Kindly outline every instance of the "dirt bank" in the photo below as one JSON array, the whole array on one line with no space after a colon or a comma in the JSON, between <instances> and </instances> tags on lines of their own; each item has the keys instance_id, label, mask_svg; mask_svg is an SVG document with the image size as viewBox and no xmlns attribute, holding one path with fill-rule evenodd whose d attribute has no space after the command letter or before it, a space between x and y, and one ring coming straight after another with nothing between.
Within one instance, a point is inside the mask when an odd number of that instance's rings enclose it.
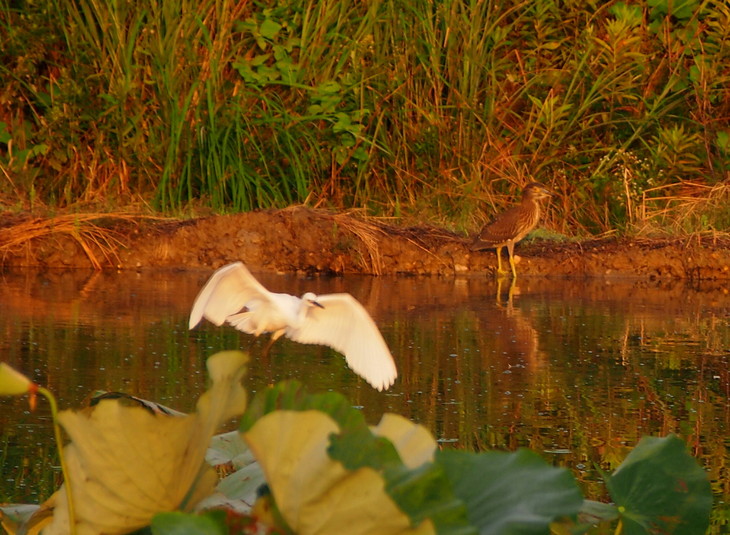
<instances>
[{"instance_id":1,"label":"dirt bank","mask_svg":"<svg viewBox=\"0 0 730 535\"><path fill-rule=\"evenodd\" d=\"M494 269L497 260L493 251L471 252L468 238L434 227L397 227L347 214L332 214L298 207L282 210L261 211L180 221L98 214L65 216L48 219L3 213L0 225L0 266L86 267L131 269L148 268L213 268L235 260L242 260L256 270L383 274L431 274L486 273ZM730 238L705 236L661 240L597 239L580 242L561 242L527 239L515 248L519 256L518 271L523 276L578 277L637 277L651 280L672 279L716 280L730 279Z\"/></svg>"}]
</instances>

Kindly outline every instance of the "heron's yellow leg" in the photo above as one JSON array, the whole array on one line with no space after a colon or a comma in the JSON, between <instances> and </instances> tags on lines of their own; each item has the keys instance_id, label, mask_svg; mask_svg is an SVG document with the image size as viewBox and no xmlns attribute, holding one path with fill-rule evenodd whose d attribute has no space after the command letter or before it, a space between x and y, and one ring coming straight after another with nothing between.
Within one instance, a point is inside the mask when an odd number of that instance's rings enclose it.
<instances>
[{"instance_id":1,"label":"heron's yellow leg","mask_svg":"<svg viewBox=\"0 0 730 535\"><path fill-rule=\"evenodd\" d=\"M512 242L508 242L507 246L509 259L509 263L511 268L512 274L514 279L518 278L517 277L516 267L514 259L514 243Z\"/></svg>"},{"instance_id":2,"label":"heron's yellow leg","mask_svg":"<svg viewBox=\"0 0 730 535\"><path fill-rule=\"evenodd\" d=\"M514 259L512 255L510 255L509 260L514 280L515 279L517 278L516 266L515 265Z\"/></svg>"},{"instance_id":3,"label":"heron's yellow leg","mask_svg":"<svg viewBox=\"0 0 730 535\"><path fill-rule=\"evenodd\" d=\"M507 302L508 307L512 308L513 297L516 287L516 279L512 278L510 282L510 286L508 291ZM502 288L504 280L504 277L498 277L497 279L496 302L497 306L502 306L501 298L502 292Z\"/></svg>"},{"instance_id":4,"label":"heron's yellow leg","mask_svg":"<svg viewBox=\"0 0 730 535\"><path fill-rule=\"evenodd\" d=\"M502 264L501 255L501 251L503 246L500 246L496 248L496 252L498 264L497 274L498 273L499 275L503 275L507 273L507 271L503 269Z\"/></svg>"}]
</instances>

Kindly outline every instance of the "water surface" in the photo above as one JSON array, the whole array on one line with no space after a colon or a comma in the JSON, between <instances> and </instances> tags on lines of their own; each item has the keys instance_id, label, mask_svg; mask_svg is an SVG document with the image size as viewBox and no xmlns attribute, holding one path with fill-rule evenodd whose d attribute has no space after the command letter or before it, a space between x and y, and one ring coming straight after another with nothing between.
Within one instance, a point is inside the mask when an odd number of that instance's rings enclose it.
<instances>
[{"instance_id":1,"label":"water surface","mask_svg":"<svg viewBox=\"0 0 730 535\"><path fill-rule=\"evenodd\" d=\"M211 272L158 270L149 272L15 271L3 273L0 288L0 357L55 392L62 408L77 408L96 390L123 391L189 412L206 387L205 358L222 349L245 348L254 358L244 384L252 393L283 379L296 378L312 391L334 390L343 393L374 424L384 412L396 412L426 426L443 445L473 450L531 448L555 464L571 468L591 498L601 498L603 490L596 467L614 468L643 435L679 434L709 472L718 504L714 514L728 516L730 445L730 297L727 283L650 283L627 280L599 281L556 280L522 277L514 287L486 278L309 277L266 273L256 274L270 290L296 294L350 291L370 311L394 354L400 374L396 384L386 393L377 392L347 368L343 357L327 348L278 340L267 357L262 353L268 341L206 323L190 332L187 327L190 304ZM0 500L35 502L48 496L56 485L42 468L53 455L49 418L44 402L31 414L24 399L0 399Z\"/></svg>"}]
</instances>

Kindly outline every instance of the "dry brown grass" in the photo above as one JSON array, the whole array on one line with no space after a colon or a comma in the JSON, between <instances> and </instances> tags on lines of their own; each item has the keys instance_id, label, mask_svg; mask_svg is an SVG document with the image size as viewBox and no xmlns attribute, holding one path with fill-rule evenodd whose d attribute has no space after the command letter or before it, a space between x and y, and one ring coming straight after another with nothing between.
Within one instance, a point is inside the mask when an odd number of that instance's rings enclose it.
<instances>
[{"instance_id":1,"label":"dry brown grass","mask_svg":"<svg viewBox=\"0 0 730 535\"><path fill-rule=\"evenodd\" d=\"M88 213L86 214L69 214L50 217L28 217L0 229L0 253L3 259L9 254L31 246L40 240L60 236L71 237L82 249L94 268L98 270L102 268L101 256L109 265L114 265L118 263L116 252L117 248L125 246L122 235L110 227L102 226L101 222L109 223L130 222L135 223L141 218L150 218L147 216L100 213Z\"/></svg>"},{"instance_id":2,"label":"dry brown grass","mask_svg":"<svg viewBox=\"0 0 730 535\"><path fill-rule=\"evenodd\" d=\"M354 217L347 212L342 214L336 214L331 217L339 226L355 235L361 242L364 245L370 259L371 269L374 274L379 275L383 272L382 258L380 252L378 244L378 234L384 234L383 228L376 224Z\"/></svg>"},{"instance_id":3,"label":"dry brown grass","mask_svg":"<svg viewBox=\"0 0 730 535\"><path fill-rule=\"evenodd\" d=\"M730 181L712 185L689 181L682 181L649 189L643 192L642 200L637 210L638 215L634 231L637 236L663 234L679 237L690 235L714 238L726 238L730 236L729 232L715 228L712 222L727 213L730 202Z\"/></svg>"}]
</instances>

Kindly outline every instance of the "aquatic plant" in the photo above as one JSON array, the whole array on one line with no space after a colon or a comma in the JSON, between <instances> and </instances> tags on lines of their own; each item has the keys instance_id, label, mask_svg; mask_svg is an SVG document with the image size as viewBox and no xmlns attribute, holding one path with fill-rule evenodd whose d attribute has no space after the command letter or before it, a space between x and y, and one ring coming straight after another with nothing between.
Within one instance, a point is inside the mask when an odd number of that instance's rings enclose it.
<instances>
[{"instance_id":1,"label":"aquatic plant","mask_svg":"<svg viewBox=\"0 0 730 535\"><path fill-rule=\"evenodd\" d=\"M240 352L223 352L210 357L207 365L214 384L198 401L196 414L182 415L137 399L131 408L106 396L84 411L64 411L57 417L72 440L64 449L69 459L66 483L43 507L23 511L29 518L17 518L18 507L0 507L3 525L11 534L31 528L61 534L77 528L87 533L126 533L151 524L154 533L220 533L232 528L243 532L310 533L546 533L550 528L560 533L584 533L607 524L615 526L615 533L700 533L708 528L711 503L709 480L677 437L644 438L605 482L615 505L584 501L570 471L551 466L530 450L478 453L441 449L426 429L397 415L385 414L376 426L368 426L362 414L338 393L309 394L295 381L284 382L260 392L248 407L240 382L247 358ZM3 365L0 386L6 394L33 393L33 383ZM213 431L229 418L244 412L238 431L213 437ZM75 514L62 507L72 495L77 506ZM210 465L216 465L225 476L219 481Z\"/></svg>"},{"instance_id":2,"label":"aquatic plant","mask_svg":"<svg viewBox=\"0 0 730 535\"><path fill-rule=\"evenodd\" d=\"M47 389L33 382L24 375L10 367L5 362L0 362L0 395L7 396L15 396L28 395L31 410L35 410L38 393L46 398L50 405L53 424L54 436L58 450L60 462L65 484L69 490L69 495L66 501L66 513L68 518L75 519L75 510L69 470L65 454L63 450L59 423L57 402L54 395ZM73 535L77 532L75 523L69 523L69 532Z\"/></svg>"}]
</instances>

